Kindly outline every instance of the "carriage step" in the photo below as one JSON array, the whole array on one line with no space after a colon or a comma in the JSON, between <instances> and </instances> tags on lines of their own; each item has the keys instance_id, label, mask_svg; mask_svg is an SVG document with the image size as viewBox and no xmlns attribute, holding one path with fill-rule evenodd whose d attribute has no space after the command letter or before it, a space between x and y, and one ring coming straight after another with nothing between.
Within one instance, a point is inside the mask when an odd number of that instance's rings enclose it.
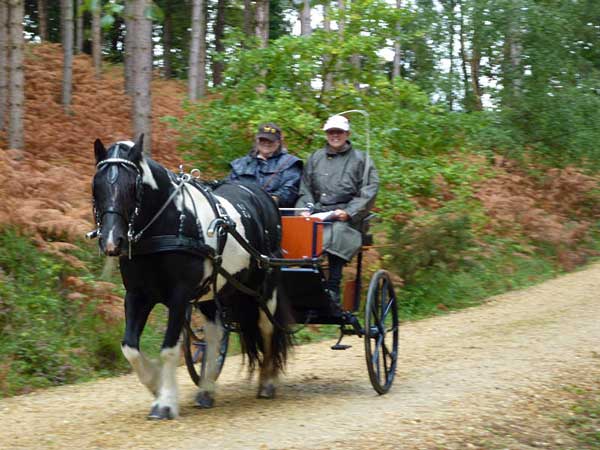
<instances>
[{"instance_id":1,"label":"carriage step","mask_svg":"<svg viewBox=\"0 0 600 450\"><path fill-rule=\"evenodd\" d=\"M351 345L340 344L336 344L331 347L332 350L344 350L348 349L352 347Z\"/></svg>"}]
</instances>

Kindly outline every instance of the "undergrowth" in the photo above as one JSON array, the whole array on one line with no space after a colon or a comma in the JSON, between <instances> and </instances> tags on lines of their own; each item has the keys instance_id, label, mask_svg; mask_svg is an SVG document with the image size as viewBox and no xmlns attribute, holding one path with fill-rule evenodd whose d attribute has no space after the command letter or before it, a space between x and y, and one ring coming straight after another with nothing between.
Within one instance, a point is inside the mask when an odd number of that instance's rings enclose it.
<instances>
[{"instance_id":1,"label":"undergrowth","mask_svg":"<svg viewBox=\"0 0 600 450\"><path fill-rule=\"evenodd\" d=\"M596 383L593 387L584 388L578 387L569 387L568 390L575 399L574 403L570 407L569 414L562 417L563 426L565 426L570 434L579 442L579 448L596 449L600 449L600 385ZM600 357L597 353L595 357Z\"/></svg>"},{"instance_id":2,"label":"undergrowth","mask_svg":"<svg viewBox=\"0 0 600 450\"><path fill-rule=\"evenodd\" d=\"M109 323L98 312L96 302L92 299L67 298L70 291L63 281L71 275L80 275L91 280L98 278L94 271L100 269L102 263L91 264L92 271L76 270L55 257L40 252L29 238L12 229L2 229L0 233L0 397L29 392L38 388L77 382L122 373L128 370L129 365L121 353L120 346L123 328L123 322ZM94 260L93 251L80 250L80 255L87 252L88 259ZM150 327L148 332L149 342L157 333Z\"/></svg>"}]
</instances>

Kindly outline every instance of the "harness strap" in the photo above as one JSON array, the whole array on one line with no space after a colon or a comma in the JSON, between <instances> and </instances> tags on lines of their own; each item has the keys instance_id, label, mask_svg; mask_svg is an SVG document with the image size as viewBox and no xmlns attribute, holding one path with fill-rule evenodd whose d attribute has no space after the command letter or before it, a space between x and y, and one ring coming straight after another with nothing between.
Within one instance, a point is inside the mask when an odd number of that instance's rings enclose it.
<instances>
[{"instance_id":1,"label":"harness strap","mask_svg":"<svg viewBox=\"0 0 600 450\"><path fill-rule=\"evenodd\" d=\"M190 176L187 174L183 174L179 183L174 190L170 195L167 200L161 207L151 220L144 226L144 228L137 233L133 233L133 229L129 230L131 231L130 241L137 242L141 238L143 234L159 217L162 213L170 204L179 193L184 185L190 180Z\"/></svg>"}]
</instances>

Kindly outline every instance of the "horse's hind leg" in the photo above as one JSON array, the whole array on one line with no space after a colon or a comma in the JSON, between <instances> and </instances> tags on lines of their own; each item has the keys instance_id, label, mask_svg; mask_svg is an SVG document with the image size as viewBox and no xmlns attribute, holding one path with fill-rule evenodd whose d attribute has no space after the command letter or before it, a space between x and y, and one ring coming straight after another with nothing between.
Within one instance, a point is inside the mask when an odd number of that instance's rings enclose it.
<instances>
[{"instance_id":1,"label":"horse's hind leg","mask_svg":"<svg viewBox=\"0 0 600 450\"><path fill-rule=\"evenodd\" d=\"M144 327L153 304L147 301L143 295L130 292L126 292L125 301L126 328L122 345L122 352L133 368L141 382L148 388L153 395L157 395L160 376L159 369L157 363L148 359L140 350L139 341Z\"/></svg>"},{"instance_id":2,"label":"horse's hind leg","mask_svg":"<svg viewBox=\"0 0 600 450\"><path fill-rule=\"evenodd\" d=\"M199 386L199 391L196 397L196 406L200 408L209 408L214 405L215 391L218 368L218 358L224 331L218 319L211 320L202 314L204 320L203 323L204 335L206 342L206 351L204 356L206 363Z\"/></svg>"},{"instance_id":3,"label":"horse's hind leg","mask_svg":"<svg viewBox=\"0 0 600 450\"><path fill-rule=\"evenodd\" d=\"M275 362L275 358L273 345L274 331L274 325L262 308L259 312L259 318L258 322L263 344L263 357L260 366L259 385L257 397L262 398L270 399L275 397L276 385L278 377L278 368ZM273 317L277 306L277 301L276 297L277 291L274 290L272 297L267 303L267 308Z\"/></svg>"}]
</instances>

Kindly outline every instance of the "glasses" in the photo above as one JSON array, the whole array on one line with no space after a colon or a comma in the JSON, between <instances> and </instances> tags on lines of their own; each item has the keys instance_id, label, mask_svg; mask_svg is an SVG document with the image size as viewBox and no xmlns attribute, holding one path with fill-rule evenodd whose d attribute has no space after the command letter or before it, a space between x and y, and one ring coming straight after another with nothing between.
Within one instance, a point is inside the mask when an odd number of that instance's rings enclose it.
<instances>
[{"instance_id":1,"label":"glasses","mask_svg":"<svg viewBox=\"0 0 600 450\"><path fill-rule=\"evenodd\" d=\"M328 129L330 130L326 130L326 134L331 135L340 135L346 133L346 131L339 129Z\"/></svg>"}]
</instances>

